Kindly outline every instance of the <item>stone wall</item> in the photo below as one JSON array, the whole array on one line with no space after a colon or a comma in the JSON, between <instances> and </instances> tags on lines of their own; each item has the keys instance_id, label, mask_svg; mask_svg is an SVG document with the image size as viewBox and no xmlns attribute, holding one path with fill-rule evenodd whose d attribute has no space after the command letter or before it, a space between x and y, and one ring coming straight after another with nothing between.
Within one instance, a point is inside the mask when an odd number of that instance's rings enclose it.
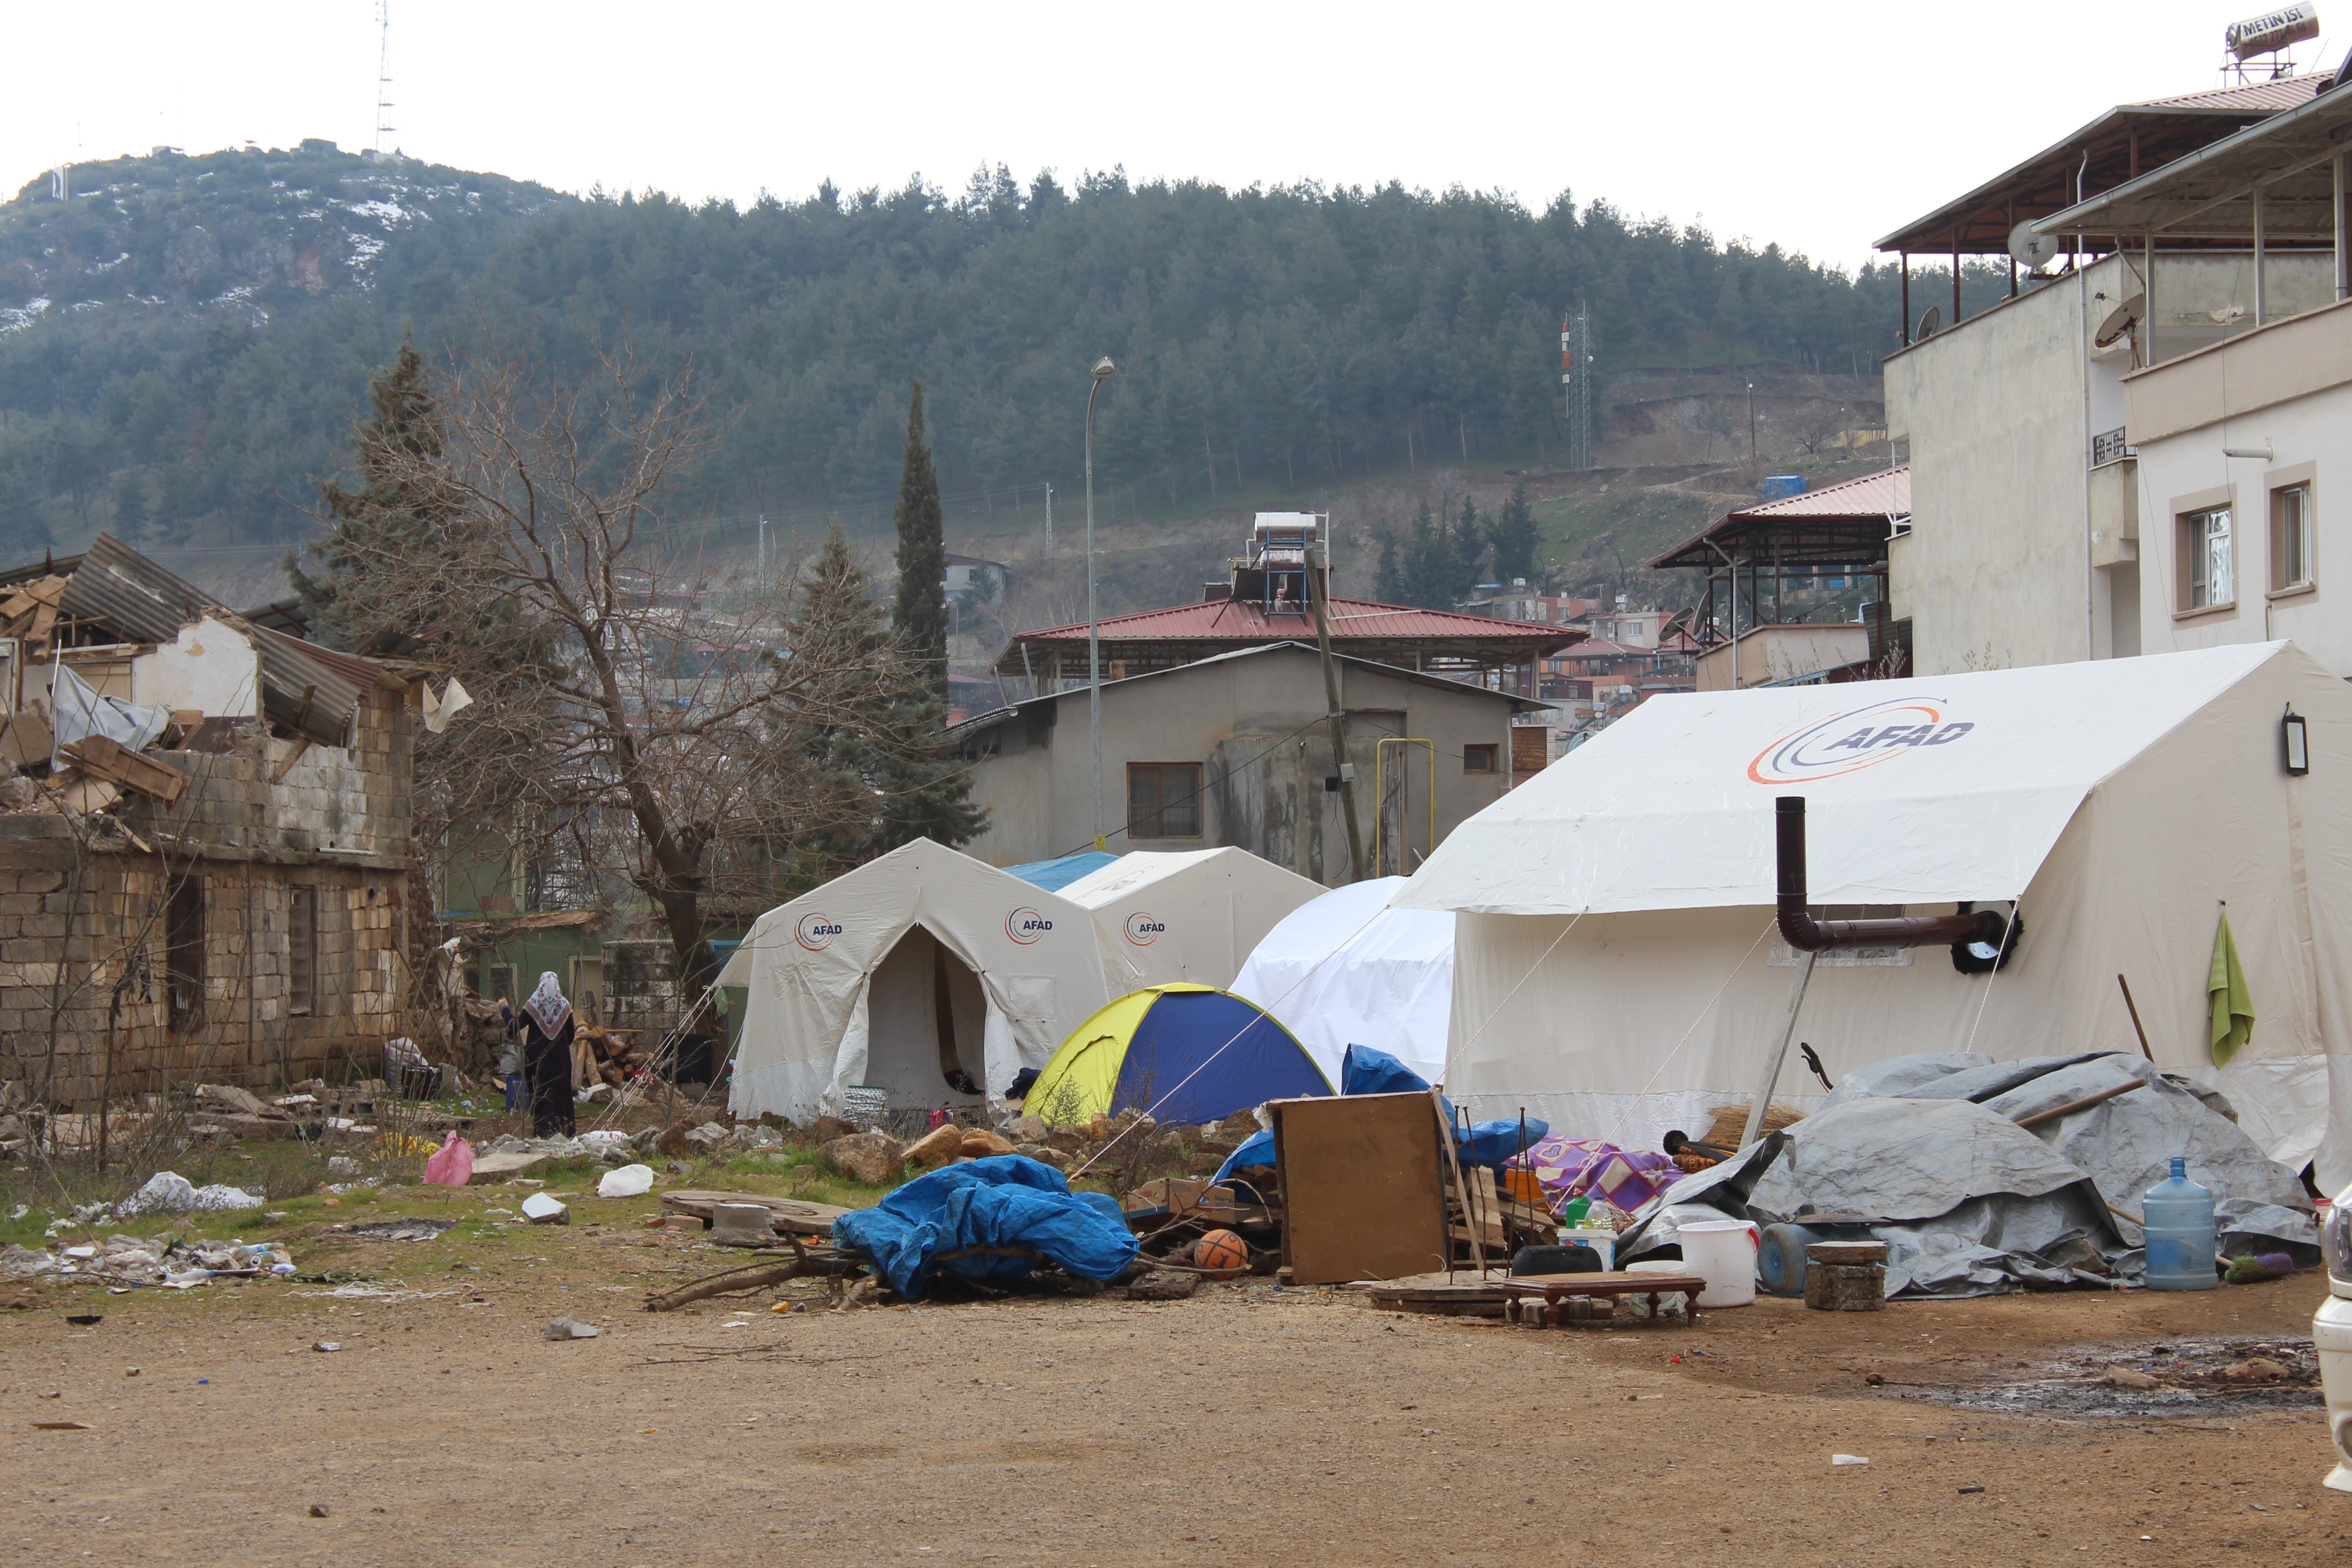
<instances>
[{"instance_id":1,"label":"stone wall","mask_svg":"<svg viewBox=\"0 0 2352 1568\"><path fill-rule=\"evenodd\" d=\"M0 836L0 1075L57 1106L208 1080L268 1086L321 1074L375 1076L384 1039L403 1032L408 967L403 957L406 873L369 868L169 858L77 837L66 817L0 817L0 831L55 823L49 832ZM311 996L302 1008L292 993L295 890L310 893L314 923ZM171 974L173 940L193 935L181 952L199 954L175 1009ZM174 898L199 911L193 931L173 919Z\"/></svg>"},{"instance_id":2,"label":"stone wall","mask_svg":"<svg viewBox=\"0 0 2352 1568\"><path fill-rule=\"evenodd\" d=\"M364 700L351 747L308 746L270 736L261 720L215 721L199 739L206 748L151 753L191 776L177 803L130 796L107 818L40 814L0 815L0 1075L56 1107L210 1080L266 1087L318 1075L378 1077L386 1038L413 1034L418 932L429 931L430 910L413 921L408 907L418 885L409 847L414 738L400 692L386 690ZM307 891L313 912L311 998L305 1008L294 994L296 894ZM194 974L175 1008L171 976L175 930Z\"/></svg>"}]
</instances>

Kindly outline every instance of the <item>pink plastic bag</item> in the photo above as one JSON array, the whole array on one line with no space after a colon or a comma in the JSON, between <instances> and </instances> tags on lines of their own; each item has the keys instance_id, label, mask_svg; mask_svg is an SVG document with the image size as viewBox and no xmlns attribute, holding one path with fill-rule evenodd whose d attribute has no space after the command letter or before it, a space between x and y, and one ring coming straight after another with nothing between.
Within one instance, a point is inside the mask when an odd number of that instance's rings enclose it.
<instances>
[{"instance_id":1,"label":"pink plastic bag","mask_svg":"<svg viewBox=\"0 0 2352 1568\"><path fill-rule=\"evenodd\" d=\"M447 1135L443 1146L428 1158L425 1176L425 1183L453 1186L463 1186L468 1184L475 1162L475 1152L471 1143L453 1129Z\"/></svg>"}]
</instances>

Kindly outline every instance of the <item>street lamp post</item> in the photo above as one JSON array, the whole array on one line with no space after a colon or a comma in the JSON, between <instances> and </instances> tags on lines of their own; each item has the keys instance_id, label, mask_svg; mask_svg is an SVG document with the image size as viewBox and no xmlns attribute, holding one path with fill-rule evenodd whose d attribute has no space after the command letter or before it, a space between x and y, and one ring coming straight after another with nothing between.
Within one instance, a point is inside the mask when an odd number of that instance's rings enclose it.
<instances>
[{"instance_id":1,"label":"street lamp post","mask_svg":"<svg viewBox=\"0 0 2352 1568\"><path fill-rule=\"evenodd\" d=\"M1100 695L1101 688L1094 546L1094 495L1092 464L1092 424L1096 397L1103 383L1115 374L1114 363L1107 356L1099 358L1092 368L1085 433L1087 590L1089 628L1088 635L1089 705L1092 759L1094 848L1097 853L1106 851L1103 784Z\"/></svg>"}]
</instances>

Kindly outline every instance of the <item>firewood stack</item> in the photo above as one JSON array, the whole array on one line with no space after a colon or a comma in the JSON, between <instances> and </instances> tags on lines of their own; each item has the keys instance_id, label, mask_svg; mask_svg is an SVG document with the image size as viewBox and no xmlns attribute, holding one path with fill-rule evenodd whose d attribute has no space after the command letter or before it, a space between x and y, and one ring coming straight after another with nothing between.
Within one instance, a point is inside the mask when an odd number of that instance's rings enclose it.
<instances>
[{"instance_id":1,"label":"firewood stack","mask_svg":"<svg viewBox=\"0 0 2352 1568\"><path fill-rule=\"evenodd\" d=\"M617 1089L625 1084L630 1078L653 1067L653 1051L635 1043L634 1032L583 1023L575 1030L575 1052L580 1059L582 1084L602 1082Z\"/></svg>"}]
</instances>

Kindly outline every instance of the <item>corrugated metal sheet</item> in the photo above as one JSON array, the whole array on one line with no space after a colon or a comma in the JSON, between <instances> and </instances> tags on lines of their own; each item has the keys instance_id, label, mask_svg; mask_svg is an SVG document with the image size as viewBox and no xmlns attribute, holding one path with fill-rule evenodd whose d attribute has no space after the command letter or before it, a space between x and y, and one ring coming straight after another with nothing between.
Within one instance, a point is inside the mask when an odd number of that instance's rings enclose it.
<instances>
[{"instance_id":1,"label":"corrugated metal sheet","mask_svg":"<svg viewBox=\"0 0 2352 1568\"><path fill-rule=\"evenodd\" d=\"M174 640L182 627L203 614L249 626L222 603L105 533L99 534L76 565L59 606L63 616L101 622L127 641L163 643ZM375 669L366 661L329 652L279 634L254 627L263 681L263 713L269 721L321 743L342 744L361 695L375 684Z\"/></svg>"},{"instance_id":2,"label":"corrugated metal sheet","mask_svg":"<svg viewBox=\"0 0 2352 1568\"><path fill-rule=\"evenodd\" d=\"M2127 107L2164 109L2272 111L2298 107L2327 86L2330 79L2323 74L2284 78L2240 86L2141 101Z\"/></svg>"}]
</instances>

